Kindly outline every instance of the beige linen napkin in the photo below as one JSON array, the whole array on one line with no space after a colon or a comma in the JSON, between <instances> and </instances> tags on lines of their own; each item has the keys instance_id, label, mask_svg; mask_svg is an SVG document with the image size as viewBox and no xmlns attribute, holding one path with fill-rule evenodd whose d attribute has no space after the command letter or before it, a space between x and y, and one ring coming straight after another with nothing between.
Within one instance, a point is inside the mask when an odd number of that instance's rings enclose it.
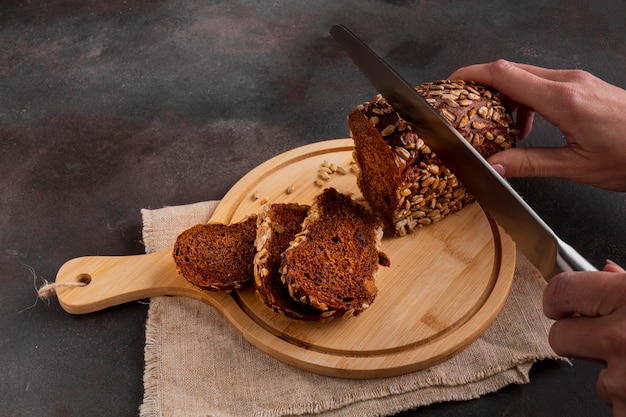
<instances>
[{"instance_id":1,"label":"beige linen napkin","mask_svg":"<svg viewBox=\"0 0 626 417\"><path fill-rule=\"evenodd\" d=\"M551 322L542 315L541 298L545 283L536 269L518 252L516 269L511 292L502 311L485 333L460 353L444 362L421 371L397 377L369 380L349 380L322 376L285 365L252 346L212 307L199 301L182 297L156 297L151 300L146 329L144 397L140 410L141 417L170 416L308 416L313 415L336 416L383 416L437 402L473 399L511 384L528 383L530 366L537 360L558 358L547 343L547 336ZM216 206L217 201L153 210L142 210L144 244L148 253L171 248L178 234L193 225L207 222Z\"/></svg>"}]
</instances>

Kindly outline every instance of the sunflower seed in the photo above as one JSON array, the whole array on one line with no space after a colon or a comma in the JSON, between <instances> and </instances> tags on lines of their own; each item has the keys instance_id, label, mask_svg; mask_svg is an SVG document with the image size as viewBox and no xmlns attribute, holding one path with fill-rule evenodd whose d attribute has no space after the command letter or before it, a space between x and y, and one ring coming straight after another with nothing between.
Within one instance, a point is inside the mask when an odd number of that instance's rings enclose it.
<instances>
[{"instance_id":1,"label":"sunflower seed","mask_svg":"<svg viewBox=\"0 0 626 417\"><path fill-rule=\"evenodd\" d=\"M395 131L395 125L389 125L386 127L380 132L382 136L388 136L394 133Z\"/></svg>"},{"instance_id":2,"label":"sunflower seed","mask_svg":"<svg viewBox=\"0 0 626 417\"><path fill-rule=\"evenodd\" d=\"M444 93L446 94L441 94L440 98L443 100L450 100L455 101L458 97L458 96L448 93Z\"/></svg>"},{"instance_id":3,"label":"sunflower seed","mask_svg":"<svg viewBox=\"0 0 626 417\"><path fill-rule=\"evenodd\" d=\"M422 182L422 187L428 187L434 183L435 181L435 177L430 177L423 181Z\"/></svg>"},{"instance_id":4,"label":"sunflower seed","mask_svg":"<svg viewBox=\"0 0 626 417\"><path fill-rule=\"evenodd\" d=\"M395 151L402 159L407 160L411 157L411 156L410 152L406 149L402 147L395 147Z\"/></svg>"},{"instance_id":5,"label":"sunflower seed","mask_svg":"<svg viewBox=\"0 0 626 417\"><path fill-rule=\"evenodd\" d=\"M318 173L318 177L323 180L330 180L330 178L331 178L329 174L323 171L321 171Z\"/></svg>"},{"instance_id":6,"label":"sunflower seed","mask_svg":"<svg viewBox=\"0 0 626 417\"><path fill-rule=\"evenodd\" d=\"M476 94L474 95L480 96L480 92L473 87L474 86L469 85L465 85L465 87L470 93L471 94ZM476 97L478 98L480 97Z\"/></svg>"},{"instance_id":7,"label":"sunflower seed","mask_svg":"<svg viewBox=\"0 0 626 417\"><path fill-rule=\"evenodd\" d=\"M453 122L456 120L456 116L445 108L442 108L440 111L445 118L451 122Z\"/></svg>"},{"instance_id":8,"label":"sunflower seed","mask_svg":"<svg viewBox=\"0 0 626 417\"><path fill-rule=\"evenodd\" d=\"M459 103L457 103L457 101L453 99L447 98L445 98L444 101L448 106L453 107L460 107Z\"/></svg>"}]
</instances>

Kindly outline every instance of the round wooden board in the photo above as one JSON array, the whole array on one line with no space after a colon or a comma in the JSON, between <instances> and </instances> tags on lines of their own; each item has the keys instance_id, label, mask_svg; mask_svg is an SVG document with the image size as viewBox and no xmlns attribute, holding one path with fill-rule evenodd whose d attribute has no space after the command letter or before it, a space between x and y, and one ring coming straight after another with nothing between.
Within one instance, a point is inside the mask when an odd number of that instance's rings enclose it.
<instances>
[{"instance_id":1,"label":"round wooden board","mask_svg":"<svg viewBox=\"0 0 626 417\"><path fill-rule=\"evenodd\" d=\"M230 322L255 346L285 363L320 374L349 378L378 378L398 375L422 369L442 361L460 351L480 335L495 318L503 306L511 287L515 264L515 246L512 240L487 217L478 204L472 204L459 212L405 237L384 237L381 248L391 259L391 268L380 267L378 281L379 293L372 306L357 317L325 323L314 323L292 320L274 312L259 301L251 288L234 292L231 297L236 306L223 304L220 309ZM257 167L236 183L219 204L211 221L232 223L260 210L264 203L294 202L310 204L323 187L333 187L356 198L360 197L355 175L350 171L353 147L351 139L337 139L304 146L277 156ZM335 173L320 187L314 183L324 161L343 167L348 174Z\"/></svg>"}]
</instances>

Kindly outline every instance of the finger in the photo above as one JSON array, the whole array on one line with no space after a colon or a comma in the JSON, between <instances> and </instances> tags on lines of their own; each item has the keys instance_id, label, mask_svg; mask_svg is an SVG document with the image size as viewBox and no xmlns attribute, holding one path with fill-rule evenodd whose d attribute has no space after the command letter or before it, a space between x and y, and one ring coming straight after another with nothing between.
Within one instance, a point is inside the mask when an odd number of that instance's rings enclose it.
<instances>
[{"instance_id":1,"label":"finger","mask_svg":"<svg viewBox=\"0 0 626 417\"><path fill-rule=\"evenodd\" d=\"M610 364L600 372L596 386L596 392L601 401L608 406L613 408L613 416L626 416L626 385L624 382L624 375L626 371L623 366Z\"/></svg>"},{"instance_id":2,"label":"finger","mask_svg":"<svg viewBox=\"0 0 626 417\"><path fill-rule=\"evenodd\" d=\"M555 89L555 84L565 80L569 71L548 69L522 64L518 64L503 60L499 60L491 63L474 65L462 68L453 73L449 78L469 80L494 88L512 100L532 108L544 116L555 113L556 105L562 94L563 85ZM547 120L554 124L559 125L558 120L551 120L546 116Z\"/></svg>"},{"instance_id":3,"label":"finger","mask_svg":"<svg viewBox=\"0 0 626 417\"><path fill-rule=\"evenodd\" d=\"M502 71L498 68L503 66L505 73L509 68L509 66L513 66L525 71L538 77L553 81L562 82L567 82L571 81L573 74L578 73L574 70L550 69L531 65L503 60L498 60L493 62L473 65L460 68L450 75L449 79L454 79L471 80L480 84L497 88L494 84L493 78L494 68L497 70L495 72Z\"/></svg>"},{"instance_id":4,"label":"finger","mask_svg":"<svg viewBox=\"0 0 626 417\"><path fill-rule=\"evenodd\" d=\"M580 175L581 168L572 150L566 147L533 147L531 148L513 148L503 151L497 153L488 158L488 162L493 165L498 164L502 165L505 170L505 176L510 178L525 177L536 177L557 176L565 178L570 178Z\"/></svg>"},{"instance_id":5,"label":"finger","mask_svg":"<svg viewBox=\"0 0 626 417\"><path fill-rule=\"evenodd\" d=\"M597 395L602 402L607 406L611 407L612 403L610 395L609 395L605 385L605 380L606 376L607 368L605 368L600 371L596 385L596 391Z\"/></svg>"},{"instance_id":6,"label":"finger","mask_svg":"<svg viewBox=\"0 0 626 417\"><path fill-rule=\"evenodd\" d=\"M597 271L593 272L568 272L559 274L552 278L544 290L543 301L544 312L547 317L557 320L562 318L569 317L574 313L591 317L601 316L610 314L626 304L626 276L622 273Z\"/></svg>"},{"instance_id":7,"label":"finger","mask_svg":"<svg viewBox=\"0 0 626 417\"><path fill-rule=\"evenodd\" d=\"M520 106L517 110L515 124L516 128L520 130L520 140L526 138L529 134L532 129L535 114L534 110L531 109L525 106Z\"/></svg>"},{"instance_id":8,"label":"finger","mask_svg":"<svg viewBox=\"0 0 626 417\"><path fill-rule=\"evenodd\" d=\"M582 183L587 183L602 188L626 191L626 185L622 179L623 168L612 169L605 164L595 163L593 154L574 144L561 147L546 147L512 148L496 153L487 159L492 166L497 165L501 166L498 172L503 176L509 178L528 177L556 177Z\"/></svg>"},{"instance_id":9,"label":"finger","mask_svg":"<svg viewBox=\"0 0 626 417\"><path fill-rule=\"evenodd\" d=\"M572 318L561 319L554 322L550 329L548 337L549 344L556 353L561 356L605 362L607 353L606 348L599 343L600 338L604 337L604 333L610 325L602 322L609 321L606 317L595 318L587 317L570 317Z\"/></svg>"},{"instance_id":10,"label":"finger","mask_svg":"<svg viewBox=\"0 0 626 417\"><path fill-rule=\"evenodd\" d=\"M605 265L602 270L604 271L611 272L618 272L616 273L622 272L622 273L626 272L623 268L614 262L608 259L607 259Z\"/></svg>"},{"instance_id":11,"label":"finger","mask_svg":"<svg viewBox=\"0 0 626 417\"><path fill-rule=\"evenodd\" d=\"M535 66L528 64L518 63L514 63L514 65L539 77L549 80L559 82L571 82L573 78L577 78L579 73L577 70L565 69L551 69Z\"/></svg>"},{"instance_id":12,"label":"finger","mask_svg":"<svg viewBox=\"0 0 626 417\"><path fill-rule=\"evenodd\" d=\"M613 410L613 416L616 417L625 417L626 415L626 401L620 398L619 400L613 402L611 406Z\"/></svg>"}]
</instances>

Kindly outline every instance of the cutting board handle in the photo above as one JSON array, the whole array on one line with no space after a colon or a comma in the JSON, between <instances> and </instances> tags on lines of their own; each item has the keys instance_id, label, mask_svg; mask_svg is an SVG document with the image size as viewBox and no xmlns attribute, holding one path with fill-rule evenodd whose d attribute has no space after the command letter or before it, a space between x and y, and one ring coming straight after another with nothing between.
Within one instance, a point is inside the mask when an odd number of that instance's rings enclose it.
<instances>
[{"instance_id":1,"label":"cutting board handle","mask_svg":"<svg viewBox=\"0 0 626 417\"><path fill-rule=\"evenodd\" d=\"M191 297L207 302L222 311L230 294L206 291L194 286L178 274L170 250L144 255L120 256L88 256L71 259L61 266L55 279L57 297L63 309L72 314L85 314L129 302L157 296L176 295Z\"/></svg>"}]
</instances>

